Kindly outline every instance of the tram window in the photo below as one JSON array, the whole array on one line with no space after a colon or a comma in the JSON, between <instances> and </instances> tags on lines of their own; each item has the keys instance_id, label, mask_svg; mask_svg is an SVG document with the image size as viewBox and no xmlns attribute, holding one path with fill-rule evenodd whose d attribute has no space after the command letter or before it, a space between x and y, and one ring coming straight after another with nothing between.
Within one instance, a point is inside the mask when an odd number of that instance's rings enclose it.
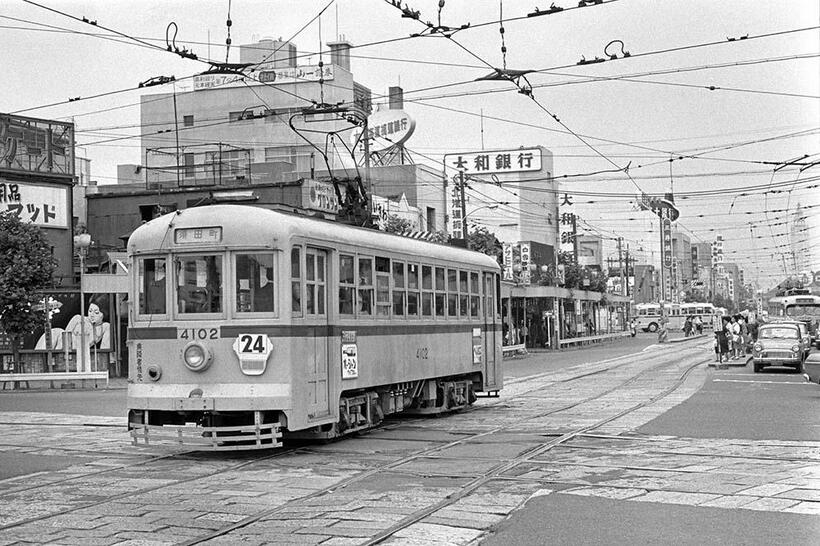
<instances>
[{"instance_id":1,"label":"tram window","mask_svg":"<svg viewBox=\"0 0 820 546\"><path fill-rule=\"evenodd\" d=\"M391 303L390 294L390 262L389 258L379 257L375 257L376 281L376 314L380 316L389 316Z\"/></svg>"},{"instance_id":2,"label":"tram window","mask_svg":"<svg viewBox=\"0 0 820 546\"><path fill-rule=\"evenodd\" d=\"M469 272L470 282L470 317L478 317L480 314L480 297L479 274L476 272Z\"/></svg>"},{"instance_id":3,"label":"tram window","mask_svg":"<svg viewBox=\"0 0 820 546\"><path fill-rule=\"evenodd\" d=\"M140 281L139 290L139 314L166 314L166 260L163 258L148 258L139 261L139 277Z\"/></svg>"},{"instance_id":4,"label":"tram window","mask_svg":"<svg viewBox=\"0 0 820 546\"><path fill-rule=\"evenodd\" d=\"M407 297L407 312L408 316L419 316L419 303L420 295L418 290L419 288L419 265L407 263L407 286L408 290Z\"/></svg>"},{"instance_id":5,"label":"tram window","mask_svg":"<svg viewBox=\"0 0 820 546\"><path fill-rule=\"evenodd\" d=\"M339 314L345 314L352 315L354 312L355 276L354 271L354 257L349 255L340 255L339 262Z\"/></svg>"},{"instance_id":6,"label":"tram window","mask_svg":"<svg viewBox=\"0 0 820 546\"><path fill-rule=\"evenodd\" d=\"M325 305L326 298L325 277L325 256L320 251L316 250L308 249L305 253L306 260L305 265L306 278L305 289L305 311L306 315L322 315L326 314Z\"/></svg>"},{"instance_id":7,"label":"tram window","mask_svg":"<svg viewBox=\"0 0 820 546\"><path fill-rule=\"evenodd\" d=\"M291 270L292 314L295 316L302 316L302 296L301 273L301 253L300 248L294 247L291 251Z\"/></svg>"},{"instance_id":8,"label":"tram window","mask_svg":"<svg viewBox=\"0 0 820 546\"><path fill-rule=\"evenodd\" d=\"M372 258L359 258L358 265L358 276L359 280L358 299L358 311L360 315L372 315L373 311L373 299L374 295L373 282L373 262Z\"/></svg>"},{"instance_id":9,"label":"tram window","mask_svg":"<svg viewBox=\"0 0 820 546\"><path fill-rule=\"evenodd\" d=\"M448 316L455 317L458 313L458 273L456 270L448 269L447 272L447 312Z\"/></svg>"},{"instance_id":10,"label":"tram window","mask_svg":"<svg viewBox=\"0 0 820 546\"><path fill-rule=\"evenodd\" d=\"M182 314L197 313L222 313L222 256L216 255L207 255L205 256L178 257L176 262L177 266L177 311Z\"/></svg>"},{"instance_id":11,"label":"tram window","mask_svg":"<svg viewBox=\"0 0 820 546\"><path fill-rule=\"evenodd\" d=\"M393 289L392 293L393 311L394 316L403 316L405 313L406 286L405 267L405 263L393 261Z\"/></svg>"},{"instance_id":12,"label":"tram window","mask_svg":"<svg viewBox=\"0 0 820 546\"><path fill-rule=\"evenodd\" d=\"M436 266L435 271L435 316L444 317L446 313L446 282L445 269Z\"/></svg>"},{"instance_id":13,"label":"tram window","mask_svg":"<svg viewBox=\"0 0 820 546\"><path fill-rule=\"evenodd\" d=\"M274 267L272 254L236 254L236 283L235 292L237 312L274 312L274 280L273 275Z\"/></svg>"},{"instance_id":14,"label":"tram window","mask_svg":"<svg viewBox=\"0 0 820 546\"><path fill-rule=\"evenodd\" d=\"M423 289L421 302L422 306L422 316L433 316L433 305L434 293L432 292L433 286L432 266L422 265L422 289Z\"/></svg>"},{"instance_id":15,"label":"tram window","mask_svg":"<svg viewBox=\"0 0 820 546\"><path fill-rule=\"evenodd\" d=\"M468 292L468 272L464 271L459 271L459 293L460 291L459 300L459 316L468 316L468 305L469 301Z\"/></svg>"},{"instance_id":16,"label":"tram window","mask_svg":"<svg viewBox=\"0 0 820 546\"><path fill-rule=\"evenodd\" d=\"M493 314L494 305L493 304L493 278L491 274L485 272L484 277L484 287L485 307L484 309L486 318L492 318Z\"/></svg>"}]
</instances>

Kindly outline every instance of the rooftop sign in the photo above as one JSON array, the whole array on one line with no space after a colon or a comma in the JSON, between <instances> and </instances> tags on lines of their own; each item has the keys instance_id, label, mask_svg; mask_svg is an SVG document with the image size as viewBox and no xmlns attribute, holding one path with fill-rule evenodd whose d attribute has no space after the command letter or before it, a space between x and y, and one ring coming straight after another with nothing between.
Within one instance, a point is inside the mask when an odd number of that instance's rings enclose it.
<instances>
[{"instance_id":1,"label":"rooftop sign","mask_svg":"<svg viewBox=\"0 0 820 546\"><path fill-rule=\"evenodd\" d=\"M482 152L445 154L444 158L445 172L447 176L461 172L468 174L483 174L529 172L536 172L542 170L541 153L540 148L519 148L511 150L481 151Z\"/></svg>"}]
</instances>

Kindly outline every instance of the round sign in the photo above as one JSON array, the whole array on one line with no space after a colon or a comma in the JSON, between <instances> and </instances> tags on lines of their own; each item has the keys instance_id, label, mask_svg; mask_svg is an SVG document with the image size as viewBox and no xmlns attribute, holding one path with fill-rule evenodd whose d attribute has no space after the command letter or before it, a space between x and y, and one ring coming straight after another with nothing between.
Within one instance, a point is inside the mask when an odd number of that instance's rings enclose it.
<instances>
[{"instance_id":1,"label":"round sign","mask_svg":"<svg viewBox=\"0 0 820 546\"><path fill-rule=\"evenodd\" d=\"M403 110L395 109L379 110L368 117L366 126L369 148L370 152L379 152L401 144L408 140L415 130L415 121ZM356 143L363 129L352 132L351 138L352 144Z\"/></svg>"}]
</instances>

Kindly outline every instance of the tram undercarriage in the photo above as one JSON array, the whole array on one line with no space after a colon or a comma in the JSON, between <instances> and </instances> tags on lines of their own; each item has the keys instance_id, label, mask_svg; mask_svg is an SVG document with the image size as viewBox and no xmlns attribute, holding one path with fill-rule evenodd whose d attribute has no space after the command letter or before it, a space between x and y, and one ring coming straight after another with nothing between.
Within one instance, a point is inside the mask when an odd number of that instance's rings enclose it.
<instances>
[{"instance_id":1,"label":"tram undercarriage","mask_svg":"<svg viewBox=\"0 0 820 546\"><path fill-rule=\"evenodd\" d=\"M342 394L339 401L339 421L297 431L287 431L285 416L279 411L204 411L130 410L129 415L129 427L133 445L174 445L195 447L204 450L240 450L282 447L282 440L329 440L376 427L388 416L397 414L410 415L435 415L459 410L474 403L476 398L473 377L453 377L408 382Z\"/></svg>"}]
</instances>

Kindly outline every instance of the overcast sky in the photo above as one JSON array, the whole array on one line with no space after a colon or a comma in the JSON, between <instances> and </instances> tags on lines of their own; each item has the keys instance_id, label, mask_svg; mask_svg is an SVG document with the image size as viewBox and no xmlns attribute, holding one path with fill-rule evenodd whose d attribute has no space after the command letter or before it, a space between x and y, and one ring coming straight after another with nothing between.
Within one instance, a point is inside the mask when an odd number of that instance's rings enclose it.
<instances>
[{"instance_id":1,"label":"overcast sky","mask_svg":"<svg viewBox=\"0 0 820 546\"><path fill-rule=\"evenodd\" d=\"M319 46L343 34L354 46L352 66L355 78L380 97L393 84L405 88L406 109L417 121L416 133L406 144L418 162L435 163L447 152L543 145L554 152L556 176L615 171L629 165L630 180L621 171L561 179L562 189L617 196L581 196L578 211L586 231L623 236L640 259L658 262L657 222L647 213L634 210L634 194L674 191L682 213L677 226L695 242L711 242L718 232L724 235L727 261L738 262L748 278L768 287L790 270L791 257L781 254L789 240L785 211L804 205L815 241L820 217L820 165L800 171L799 165L775 170L777 163L807 155L804 163L820 160L820 6L817 0L739 1L619 0L539 17L525 17L537 7L547 11L550 2L516 1L448 1L441 14L443 26L472 25L449 39L441 36L408 38L426 28L383 0L335 0L321 18L321 40L317 21L299 31L331 1L231 0L233 46L268 37L293 39L300 53L314 53L300 63L317 62ZM0 4L0 43L3 47L5 75L0 81L1 111L48 118L75 120L80 154L92 160L92 177L102 184L115 182L117 163L140 163L139 82L158 75L190 76L204 70L206 65L151 48L23 1L9 0ZM176 42L201 56L224 61L228 0L154 1L95 0L85 1L43 0L40 4L164 47L166 26L172 21L180 27ZM503 11L507 68L540 71L529 75L533 99L521 94L508 82L472 82L503 64L499 26L500 7ZM578 67L579 59L607 58L603 47L616 38L632 56ZM420 0L409 4L426 21L437 22L438 1ZM820 269L820 249L814 249L811 269ZM717 195L688 195L716 189L728 190ZM575 8L578 2L557 2L560 7ZM230 60L238 62L238 48L232 47ZM119 92L99 98L84 98L104 92ZM134 138L98 143L120 135ZM73 97L85 99L48 107Z\"/></svg>"}]
</instances>

